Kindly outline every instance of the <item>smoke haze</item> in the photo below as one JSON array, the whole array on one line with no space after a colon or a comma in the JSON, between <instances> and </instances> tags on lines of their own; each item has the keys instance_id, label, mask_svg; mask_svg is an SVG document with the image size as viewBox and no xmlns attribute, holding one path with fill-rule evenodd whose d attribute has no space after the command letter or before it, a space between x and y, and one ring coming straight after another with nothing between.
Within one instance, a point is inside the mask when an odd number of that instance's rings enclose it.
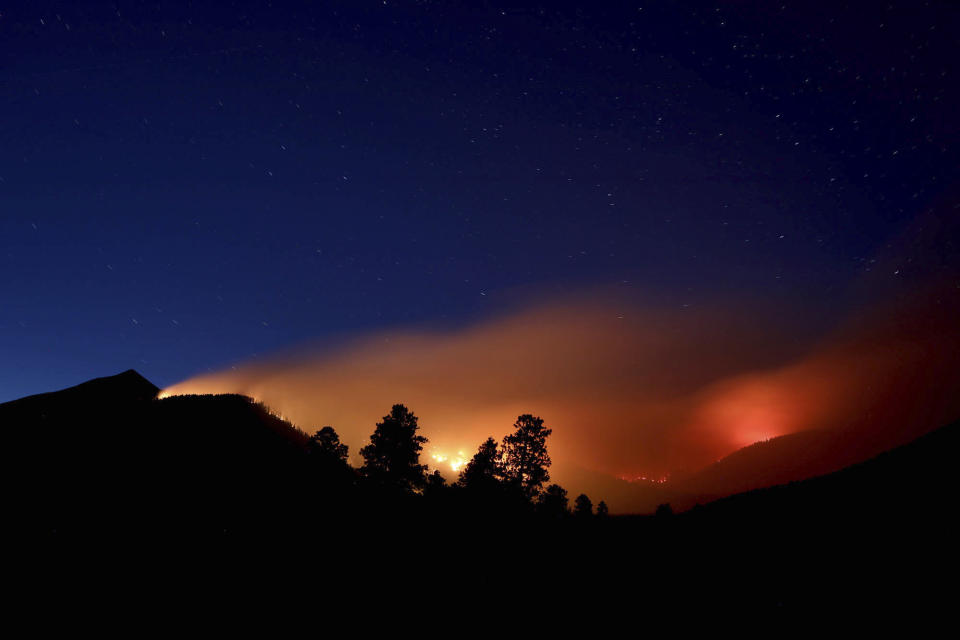
<instances>
[{"instance_id":1,"label":"smoke haze","mask_svg":"<svg viewBox=\"0 0 960 640\"><path fill-rule=\"evenodd\" d=\"M958 415L957 393L960 370L953 310L937 302L937 291L850 319L820 341L800 340L797 314L748 307L667 310L617 301L609 296L584 296L548 303L456 331L392 331L352 340L336 349L312 349L185 381L164 391L166 395L186 393L242 393L262 401L307 432L332 424L355 455L393 403L404 403L418 415L423 433L428 437L427 456L470 457L485 437L502 438L520 413L539 414L554 431L549 444L554 463L553 480L594 486L566 486L572 493L604 490L585 478L659 478L681 470L695 470L751 443L806 429L866 426L869 433L892 441L925 432Z\"/></svg>"}]
</instances>

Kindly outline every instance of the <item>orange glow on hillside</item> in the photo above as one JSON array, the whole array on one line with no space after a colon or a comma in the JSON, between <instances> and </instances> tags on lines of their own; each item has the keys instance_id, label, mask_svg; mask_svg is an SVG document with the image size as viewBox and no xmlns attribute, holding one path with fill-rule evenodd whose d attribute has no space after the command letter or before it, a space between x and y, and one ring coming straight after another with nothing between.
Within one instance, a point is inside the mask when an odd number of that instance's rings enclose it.
<instances>
[{"instance_id":1,"label":"orange glow on hillside","mask_svg":"<svg viewBox=\"0 0 960 640\"><path fill-rule=\"evenodd\" d=\"M923 323L902 321L916 316L916 307L896 308L798 353L796 347L784 348L791 326L764 320L762 311L664 311L591 298L549 305L459 331L387 333L354 341L337 349L251 364L218 374L200 376L164 390L163 395L190 393L243 393L267 404L309 433L323 425L334 425L358 465L357 452L392 404L403 402L419 416L422 433L430 439L423 460L452 480L486 437L503 438L521 412L539 414L554 431L549 443L553 461L551 477L574 493L601 489L597 478L663 478L672 471L699 468L751 443L810 428L838 428L866 422L880 434L907 427L915 432L941 425L960 413L954 390L960 386L960 350L954 325L926 309Z\"/></svg>"}]
</instances>

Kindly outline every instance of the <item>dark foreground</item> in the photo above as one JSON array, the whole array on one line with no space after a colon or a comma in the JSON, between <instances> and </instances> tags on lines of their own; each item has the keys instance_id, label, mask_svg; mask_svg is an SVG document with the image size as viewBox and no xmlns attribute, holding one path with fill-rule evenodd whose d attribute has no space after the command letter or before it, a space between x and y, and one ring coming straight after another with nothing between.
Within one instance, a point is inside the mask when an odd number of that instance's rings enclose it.
<instances>
[{"instance_id":1,"label":"dark foreground","mask_svg":"<svg viewBox=\"0 0 960 640\"><path fill-rule=\"evenodd\" d=\"M105 582L116 602L138 601L140 594L174 588L185 599L249 598L256 592L292 604L305 597L335 619L341 607L399 610L415 601L421 614L498 602L522 615L568 614L653 616L668 611L698 612L715 606L730 611L763 611L801 617L812 610L947 611L957 595L956 459L960 426L950 425L874 459L830 475L734 496L675 515L586 517L544 512L510 496L437 487L412 496L308 464L306 436L239 396L154 399L157 389L132 372L67 390L0 405L8 486L7 527L20 541L17 558L33 566L21 592L41 598L86 594Z\"/></svg>"}]
</instances>

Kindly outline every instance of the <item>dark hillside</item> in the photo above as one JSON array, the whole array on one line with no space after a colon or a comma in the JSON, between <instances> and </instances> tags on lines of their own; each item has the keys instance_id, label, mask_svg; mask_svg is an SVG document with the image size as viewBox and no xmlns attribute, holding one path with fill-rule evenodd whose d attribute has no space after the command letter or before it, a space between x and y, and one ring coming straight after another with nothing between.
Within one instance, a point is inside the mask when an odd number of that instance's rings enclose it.
<instances>
[{"instance_id":1,"label":"dark hillside","mask_svg":"<svg viewBox=\"0 0 960 640\"><path fill-rule=\"evenodd\" d=\"M179 523L184 526L221 530L225 527L236 526L242 513L270 514L277 519L296 509L295 502L304 485L304 471L307 449L307 435L273 414L262 405L240 395L205 395L201 396L175 396L155 401L150 405L144 428L150 435L141 452L151 470L146 482L159 504L150 510L159 510L162 521Z\"/></svg>"},{"instance_id":2,"label":"dark hillside","mask_svg":"<svg viewBox=\"0 0 960 640\"><path fill-rule=\"evenodd\" d=\"M64 430L78 426L88 420L98 421L105 427L116 426L121 420L116 409L127 409L148 402L157 396L159 389L133 369L114 376L99 378L63 390L35 395L0 404L0 427L6 437L15 437L14 430L30 431L29 437L43 438L62 437Z\"/></svg>"},{"instance_id":3,"label":"dark hillside","mask_svg":"<svg viewBox=\"0 0 960 640\"><path fill-rule=\"evenodd\" d=\"M954 423L936 430L912 442L881 454L871 459L825 475L730 496L692 510L688 515L691 520L712 519L777 522L785 525L802 526L806 523L877 523L881 520L902 521L907 528L918 519L952 519L960 483L956 470L956 462L960 449L960 423Z\"/></svg>"},{"instance_id":4,"label":"dark hillside","mask_svg":"<svg viewBox=\"0 0 960 640\"><path fill-rule=\"evenodd\" d=\"M869 460L826 475L727 497L674 517L666 524L673 549L695 549L710 572L725 576L745 593L772 602L786 601L798 607L821 605L825 602L856 603L874 607L880 602L896 608L933 608L951 603L954 589L946 582L958 567L956 503L960 484L955 469L960 446L960 423L954 423Z\"/></svg>"},{"instance_id":5,"label":"dark hillside","mask_svg":"<svg viewBox=\"0 0 960 640\"><path fill-rule=\"evenodd\" d=\"M954 514L958 485L954 470L960 439L960 424L954 423L862 463L819 477L727 497L676 515L662 508L657 516L581 517L554 513L511 498L504 486L469 489L429 486L421 494L395 491L371 482L345 464L324 463L305 434L251 399L239 395L155 397L157 389L133 372L1 405L0 420L6 440L4 459L15 499L7 512L13 527L65 542L125 541L170 549L173 541L211 540L223 548L267 557L278 551L292 552L291 540L308 541L327 570L348 571L358 558L373 568L397 562L396 549L410 550L399 565L424 557L466 566L478 557L497 558L517 571L534 570L560 583L608 585L596 592L611 598L645 597L676 603L716 601L751 606L802 606L822 600L924 599L941 597L933 586L916 587L932 570L956 565ZM822 455L823 434L812 432L791 437L793 449L809 437L811 456ZM747 459L781 447L772 441L738 453ZM629 581L638 595L609 586Z\"/></svg>"},{"instance_id":6,"label":"dark hillside","mask_svg":"<svg viewBox=\"0 0 960 640\"><path fill-rule=\"evenodd\" d=\"M702 503L725 496L825 475L872 458L921 437L924 433L875 433L866 428L856 428L803 431L752 444L734 452L702 470L671 481L671 488L677 496L683 496L676 505L685 510L697 502Z\"/></svg>"},{"instance_id":7,"label":"dark hillside","mask_svg":"<svg viewBox=\"0 0 960 640\"><path fill-rule=\"evenodd\" d=\"M96 379L64 390L27 397L0 405L0 431L4 440L3 465L9 479L14 507L29 515L17 519L16 524L31 530L54 529L80 517L102 517L121 503L120 488L135 480L136 468L130 456L133 441L141 438L139 428L159 389L134 371L130 370L118 375Z\"/></svg>"},{"instance_id":8,"label":"dark hillside","mask_svg":"<svg viewBox=\"0 0 960 640\"><path fill-rule=\"evenodd\" d=\"M302 470L308 436L248 398L240 396L191 396L156 399L158 388L132 370L115 376L97 379L64 390L32 396L0 405L0 428L4 437L3 460L13 491L14 509L28 515L17 519L18 525L32 531L56 531L92 528L122 530L145 527L215 526L222 531L222 522L213 520L241 504L280 504L286 488L296 483Z\"/></svg>"}]
</instances>

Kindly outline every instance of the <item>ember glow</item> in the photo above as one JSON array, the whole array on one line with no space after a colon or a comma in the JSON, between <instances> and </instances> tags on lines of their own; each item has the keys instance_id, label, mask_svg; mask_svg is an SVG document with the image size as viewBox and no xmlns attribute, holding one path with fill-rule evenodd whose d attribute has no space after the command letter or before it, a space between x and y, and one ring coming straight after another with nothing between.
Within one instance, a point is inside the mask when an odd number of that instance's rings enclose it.
<instances>
[{"instance_id":1,"label":"ember glow","mask_svg":"<svg viewBox=\"0 0 960 640\"><path fill-rule=\"evenodd\" d=\"M441 474L447 475L448 470L455 475L459 473L469 460L469 456L464 451L460 450L454 455L449 455L445 453L434 453L429 456L434 464L431 467L441 471Z\"/></svg>"}]
</instances>

